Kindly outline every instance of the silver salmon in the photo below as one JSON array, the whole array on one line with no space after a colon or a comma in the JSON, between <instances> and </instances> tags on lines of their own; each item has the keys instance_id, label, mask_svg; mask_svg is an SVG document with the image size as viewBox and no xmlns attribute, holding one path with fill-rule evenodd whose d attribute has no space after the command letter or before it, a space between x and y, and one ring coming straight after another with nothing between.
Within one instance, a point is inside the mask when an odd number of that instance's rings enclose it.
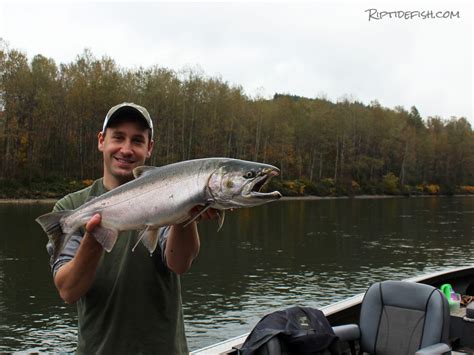
<instances>
[{"instance_id":1,"label":"silver salmon","mask_svg":"<svg viewBox=\"0 0 474 355\"><path fill-rule=\"evenodd\" d=\"M271 165L255 162L226 158L206 158L179 162L161 167L141 166L133 170L135 179L116 188L86 203L75 210L54 212L40 216L36 220L47 234L53 245L52 259L55 260L73 233L88 222L95 213L101 214L101 225L94 229L93 235L109 253L115 244L119 232L127 230L142 230L138 238L152 254L157 245L159 228L166 225L189 222L199 217L188 215L192 208L198 205L204 206L202 213L210 207L222 212L219 215L219 228L223 226L224 210L236 208L257 206L279 199L282 195L277 191L267 193L261 192L261 188L274 176L279 175L279 169Z\"/></svg>"}]
</instances>

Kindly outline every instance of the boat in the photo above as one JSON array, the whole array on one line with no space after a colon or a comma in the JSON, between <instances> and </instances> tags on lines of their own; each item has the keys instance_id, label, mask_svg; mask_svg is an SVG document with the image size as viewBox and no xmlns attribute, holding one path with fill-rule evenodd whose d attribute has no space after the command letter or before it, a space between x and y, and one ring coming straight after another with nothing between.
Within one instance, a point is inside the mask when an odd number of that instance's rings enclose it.
<instances>
[{"instance_id":1,"label":"boat","mask_svg":"<svg viewBox=\"0 0 474 355\"><path fill-rule=\"evenodd\" d=\"M450 284L455 292L464 296L474 296L474 264L473 266L459 267L431 273L419 276L402 280L430 285L439 289L443 284ZM474 354L474 322L469 322L464 320L465 312L466 307L462 307L458 309L451 309L450 314L450 321L449 338L451 341L452 354ZM358 323L364 292L327 306L320 308L332 326ZM250 333L248 333L199 349L191 352L190 355L206 355L210 354L237 355L238 351Z\"/></svg>"}]
</instances>

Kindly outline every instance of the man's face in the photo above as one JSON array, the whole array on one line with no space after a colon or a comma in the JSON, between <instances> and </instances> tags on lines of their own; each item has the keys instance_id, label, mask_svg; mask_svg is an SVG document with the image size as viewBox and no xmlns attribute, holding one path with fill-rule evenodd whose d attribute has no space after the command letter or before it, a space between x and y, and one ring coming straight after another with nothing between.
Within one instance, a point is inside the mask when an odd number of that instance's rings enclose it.
<instances>
[{"instance_id":1,"label":"man's face","mask_svg":"<svg viewBox=\"0 0 474 355\"><path fill-rule=\"evenodd\" d=\"M133 169L144 164L145 160L150 157L153 146L153 141L150 141L148 129L143 129L139 123L135 122L122 122L116 126L107 128L104 136L100 131L98 138L98 149L103 153L104 165L104 180L107 182L108 188L113 188L118 186L133 179Z\"/></svg>"}]
</instances>

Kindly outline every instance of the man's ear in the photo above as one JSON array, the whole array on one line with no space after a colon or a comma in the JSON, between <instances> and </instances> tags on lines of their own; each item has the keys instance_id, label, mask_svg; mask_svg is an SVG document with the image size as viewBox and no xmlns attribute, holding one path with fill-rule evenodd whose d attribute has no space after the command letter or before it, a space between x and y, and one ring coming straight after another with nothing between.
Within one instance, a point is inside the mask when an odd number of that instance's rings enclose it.
<instances>
[{"instance_id":1,"label":"man's ear","mask_svg":"<svg viewBox=\"0 0 474 355\"><path fill-rule=\"evenodd\" d=\"M99 132L98 135L98 149L99 151L103 151L104 147L104 137L105 139L103 132Z\"/></svg>"},{"instance_id":2,"label":"man's ear","mask_svg":"<svg viewBox=\"0 0 474 355\"><path fill-rule=\"evenodd\" d=\"M147 153L146 158L150 158L150 156L151 156L154 145L154 140L152 140L154 139L150 140L148 147L148 149Z\"/></svg>"}]
</instances>

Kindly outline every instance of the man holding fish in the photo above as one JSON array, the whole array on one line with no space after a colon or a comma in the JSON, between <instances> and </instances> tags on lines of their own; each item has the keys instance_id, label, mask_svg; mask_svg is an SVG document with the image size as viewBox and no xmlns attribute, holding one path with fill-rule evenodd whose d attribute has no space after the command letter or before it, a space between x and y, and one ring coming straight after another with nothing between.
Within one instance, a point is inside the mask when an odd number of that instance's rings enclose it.
<instances>
[{"instance_id":1,"label":"man holding fish","mask_svg":"<svg viewBox=\"0 0 474 355\"><path fill-rule=\"evenodd\" d=\"M55 284L62 299L68 303L78 303L78 353L135 353L184 354L188 352L184 329L179 274L186 272L199 252L200 242L195 220L219 218L221 227L225 209L258 205L277 199L281 196L278 192L263 193L259 190L271 177L278 174L278 169L270 165L225 158L211 158L178 163L158 168L143 166L146 159L150 157L153 149L153 124L149 114L144 107L131 103L123 103L111 108L105 118L102 131L98 135L98 148L103 154L104 175L89 187L69 195L58 201L52 212L37 219L49 237L48 247Z\"/></svg>"},{"instance_id":2,"label":"man holding fish","mask_svg":"<svg viewBox=\"0 0 474 355\"><path fill-rule=\"evenodd\" d=\"M101 223L101 214L95 213L86 225L84 236L74 234L57 259L53 261L54 282L63 300L69 304L77 301L79 322L78 353L131 353L136 352L187 353L181 306L179 278L177 274L185 272L199 252L199 238L195 222L184 228L180 225L173 225L162 235L166 253L156 253L151 257L143 248L130 252L138 233L134 231L127 231L130 237L120 238L111 254L104 254L102 245L93 237L94 231ZM107 115L102 130L98 136L98 148L103 154L104 176L89 188L67 196L57 203L54 210L72 210L83 204L91 197L103 194L133 179L133 169L144 164L145 160L150 157L153 147L153 123L145 108L133 104L122 104L112 108ZM206 211L204 218L212 218L214 211Z\"/></svg>"}]
</instances>

